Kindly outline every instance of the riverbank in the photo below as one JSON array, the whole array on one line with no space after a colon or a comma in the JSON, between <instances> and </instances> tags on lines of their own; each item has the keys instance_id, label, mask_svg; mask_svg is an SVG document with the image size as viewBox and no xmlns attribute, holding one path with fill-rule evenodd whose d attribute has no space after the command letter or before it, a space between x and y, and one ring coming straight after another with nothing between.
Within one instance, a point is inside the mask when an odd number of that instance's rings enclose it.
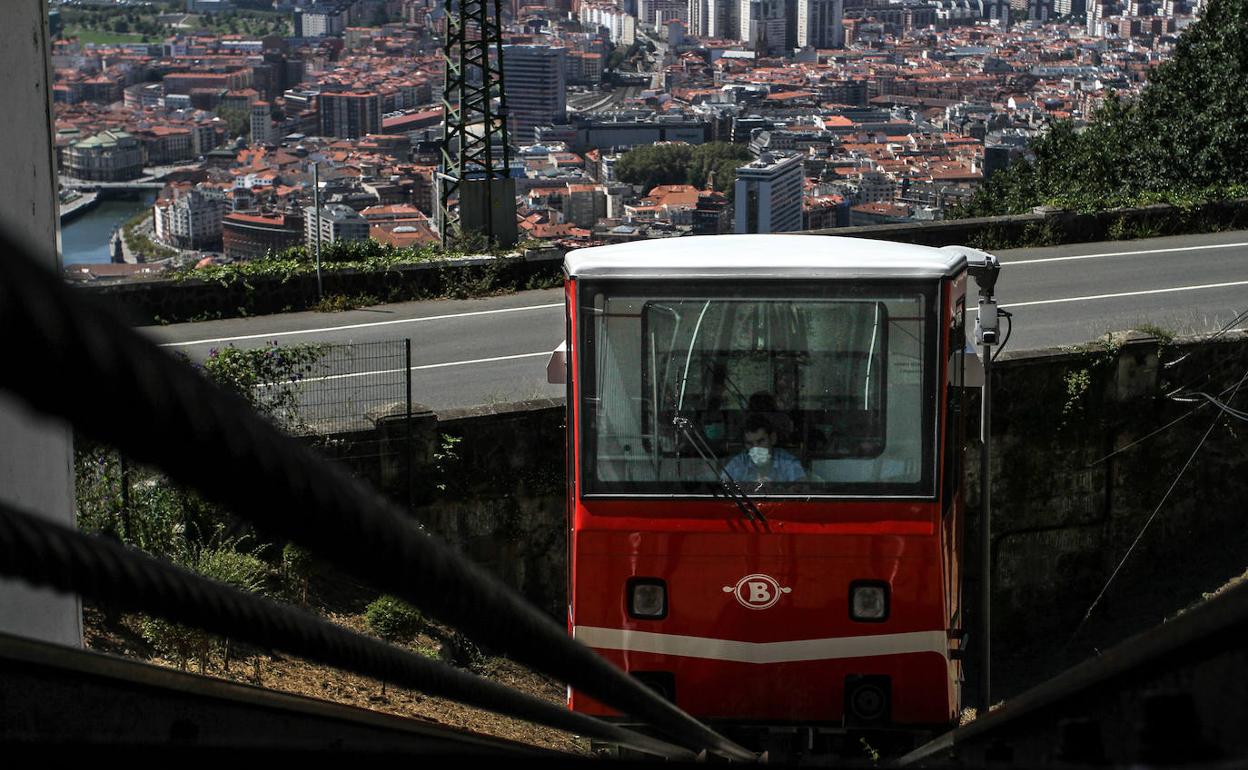
<instances>
[{"instance_id":1,"label":"riverbank","mask_svg":"<svg viewBox=\"0 0 1248 770\"><path fill-rule=\"evenodd\" d=\"M86 213L96 208L100 201L99 192L86 192L84 193L76 193L76 197L66 202L62 202L60 206L60 223L64 225L69 223Z\"/></svg>"},{"instance_id":2,"label":"riverbank","mask_svg":"<svg viewBox=\"0 0 1248 770\"><path fill-rule=\"evenodd\" d=\"M111 244L114 234L139 213L149 211L156 197L155 191L133 194L123 197L108 190L97 193L84 193L62 209L61 220L61 238L62 256L64 265L112 263L114 256ZM94 202L90 204L81 203L88 195L94 195Z\"/></svg>"}]
</instances>

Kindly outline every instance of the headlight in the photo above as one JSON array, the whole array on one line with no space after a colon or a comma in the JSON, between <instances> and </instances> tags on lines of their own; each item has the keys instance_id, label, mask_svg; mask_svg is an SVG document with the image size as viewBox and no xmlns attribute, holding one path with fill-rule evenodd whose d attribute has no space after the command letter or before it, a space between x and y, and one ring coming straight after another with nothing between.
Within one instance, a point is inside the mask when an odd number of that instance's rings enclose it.
<instances>
[{"instance_id":1,"label":"headlight","mask_svg":"<svg viewBox=\"0 0 1248 770\"><path fill-rule=\"evenodd\" d=\"M649 619L663 619L667 613L667 595L664 581L651 578L630 578L627 585L628 612L631 617Z\"/></svg>"},{"instance_id":2,"label":"headlight","mask_svg":"<svg viewBox=\"0 0 1248 770\"><path fill-rule=\"evenodd\" d=\"M864 581L851 584L850 591L850 616L852 620L867 622L880 622L886 620L889 612L888 587L886 583Z\"/></svg>"}]
</instances>

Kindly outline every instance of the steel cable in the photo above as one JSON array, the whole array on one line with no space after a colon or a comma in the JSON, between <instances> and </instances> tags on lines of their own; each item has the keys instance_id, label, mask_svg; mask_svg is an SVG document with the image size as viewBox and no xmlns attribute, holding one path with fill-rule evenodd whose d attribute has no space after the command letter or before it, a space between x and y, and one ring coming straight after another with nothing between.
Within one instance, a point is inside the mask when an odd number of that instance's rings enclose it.
<instances>
[{"instance_id":1,"label":"steel cable","mask_svg":"<svg viewBox=\"0 0 1248 770\"><path fill-rule=\"evenodd\" d=\"M581 735L630 746L644 752L670 758L693 758L692 752L567 709L331 623L312 614L212 580L99 537L88 536L0 503L0 573L61 591L74 592L122 610L141 611L268 649L277 649L300 657L495 712Z\"/></svg>"},{"instance_id":2,"label":"steel cable","mask_svg":"<svg viewBox=\"0 0 1248 770\"><path fill-rule=\"evenodd\" d=\"M41 412L67 419L77 429L161 470L271 534L288 538L377 587L402 596L433 617L465 632L468 636L653 727L683 747L739 760L754 760L753 754L710 729L567 635L566 631L490 573L424 532L408 516L374 490L257 416L240 397L215 387L188 366L175 360L92 302L74 296L55 274L36 266L20 248L4 237L0 242L0 329L9 363L0 369L0 386ZM78 384L91 383L92 398L83 398Z\"/></svg>"}]
</instances>

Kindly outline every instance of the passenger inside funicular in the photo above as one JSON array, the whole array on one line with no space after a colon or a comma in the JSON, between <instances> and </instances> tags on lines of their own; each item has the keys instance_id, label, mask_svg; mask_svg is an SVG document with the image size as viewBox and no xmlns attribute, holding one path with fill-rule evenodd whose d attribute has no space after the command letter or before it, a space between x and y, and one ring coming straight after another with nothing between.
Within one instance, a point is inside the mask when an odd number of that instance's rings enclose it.
<instances>
[{"instance_id":1,"label":"passenger inside funicular","mask_svg":"<svg viewBox=\"0 0 1248 770\"><path fill-rule=\"evenodd\" d=\"M782 447L777 446L782 433L787 436L791 431L790 422L785 416L775 411L775 398L765 392L751 395L750 404L752 411L744 423L743 443L746 448L728 462L724 469L724 475L735 482L754 484L759 488L769 482L799 482L806 479L807 474L798 458Z\"/></svg>"}]
</instances>

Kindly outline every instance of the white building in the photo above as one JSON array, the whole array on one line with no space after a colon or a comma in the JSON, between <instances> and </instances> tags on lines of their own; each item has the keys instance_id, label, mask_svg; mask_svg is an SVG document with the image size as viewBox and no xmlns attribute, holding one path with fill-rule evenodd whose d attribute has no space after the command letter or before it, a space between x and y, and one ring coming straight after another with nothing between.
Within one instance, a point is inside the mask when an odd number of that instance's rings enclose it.
<instances>
[{"instance_id":1,"label":"white building","mask_svg":"<svg viewBox=\"0 0 1248 770\"><path fill-rule=\"evenodd\" d=\"M348 22L348 13L347 9L334 5L312 5L297 11L295 15L295 37L320 37L340 35L344 32Z\"/></svg>"},{"instance_id":2,"label":"white building","mask_svg":"<svg viewBox=\"0 0 1248 770\"><path fill-rule=\"evenodd\" d=\"M215 191L204 191L194 188L187 190L175 190L172 198L162 198L155 203L153 211L156 239L162 243L180 249L213 249L220 246L222 235L222 221L226 211L226 203L223 195Z\"/></svg>"},{"instance_id":3,"label":"white building","mask_svg":"<svg viewBox=\"0 0 1248 770\"><path fill-rule=\"evenodd\" d=\"M592 3L582 3L579 12L579 17L583 25L594 27L601 27L607 30L608 39L614 44L628 46L635 42L636 24L636 18L621 8L612 4Z\"/></svg>"},{"instance_id":4,"label":"white building","mask_svg":"<svg viewBox=\"0 0 1248 770\"><path fill-rule=\"evenodd\" d=\"M738 169L735 185L735 233L750 233L794 232L802 230L802 204L804 173L800 156L774 157L765 151L759 159Z\"/></svg>"},{"instance_id":5,"label":"white building","mask_svg":"<svg viewBox=\"0 0 1248 770\"><path fill-rule=\"evenodd\" d=\"M367 240L369 238L370 224L368 220L355 210L342 204L321 205L319 218L315 207L310 206L304 208L305 244L309 250L313 249L317 238L317 229L319 224L319 239L322 244L340 241Z\"/></svg>"}]
</instances>

